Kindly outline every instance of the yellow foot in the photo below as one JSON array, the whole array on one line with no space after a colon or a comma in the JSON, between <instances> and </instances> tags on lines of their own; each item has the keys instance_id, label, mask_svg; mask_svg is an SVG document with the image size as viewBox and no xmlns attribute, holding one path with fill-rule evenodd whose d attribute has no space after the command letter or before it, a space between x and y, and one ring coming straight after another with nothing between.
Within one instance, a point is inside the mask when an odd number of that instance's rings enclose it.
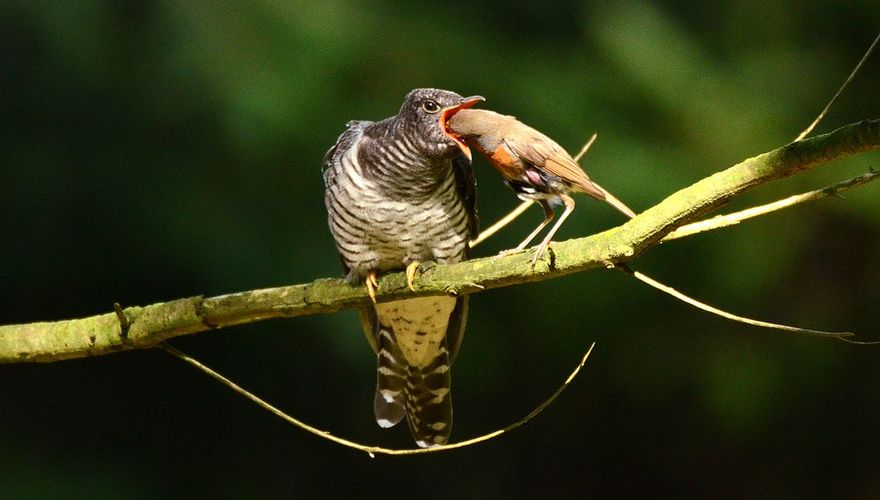
<instances>
[{"instance_id":1,"label":"yellow foot","mask_svg":"<svg viewBox=\"0 0 880 500\"><path fill-rule=\"evenodd\" d=\"M420 264L418 261L416 261L409 264L406 269L406 275L408 288L412 291L415 291L413 284L414 284L415 276Z\"/></svg>"},{"instance_id":2,"label":"yellow foot","mask_svg":"<svg viewBox=\"0 0 880 500\"><path fill-rule=\"evenodd\" d=\"M367 274L365 281L366 288L369 295L373 303L376 303L376 290L378 289L377 274L375 271L372 271Z\"/></svg>"}]
</instances>

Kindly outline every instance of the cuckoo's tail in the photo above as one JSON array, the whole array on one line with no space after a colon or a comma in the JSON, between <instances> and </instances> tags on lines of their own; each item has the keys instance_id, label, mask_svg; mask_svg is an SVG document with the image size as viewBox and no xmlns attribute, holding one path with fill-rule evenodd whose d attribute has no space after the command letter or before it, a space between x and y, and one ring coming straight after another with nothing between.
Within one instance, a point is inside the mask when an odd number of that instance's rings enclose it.
<instances>
[{"instance_id":1,"label":"cuckoo's tail","mask_svg":"<svg viewBox=\"0 0 880 500\"><path fill-rule=\"evenodd\" d=\"M445 339L440 344L431 360L421 366L410 366L406 361L392 331L380 327L378 334L378 355L377 385L374 407L377 423L383 427L391 427L406 417L412 434L419 447L427 447L445 444L449 438L452 422L451 381L449 357Z\"/></svg>"}]
</instances>

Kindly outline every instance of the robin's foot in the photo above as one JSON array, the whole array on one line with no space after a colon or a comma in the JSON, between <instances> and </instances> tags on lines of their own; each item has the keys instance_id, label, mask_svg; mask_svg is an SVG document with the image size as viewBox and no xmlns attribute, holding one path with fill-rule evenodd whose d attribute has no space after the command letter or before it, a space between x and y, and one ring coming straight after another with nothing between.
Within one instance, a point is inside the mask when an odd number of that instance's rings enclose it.
<instances>
[{"instance_id":1,"label":"robin's foot","mask_svg":"<svg viewBox=\"0 0 880 500\"><path fill-rule=\"evenodd\" d=\"M502 257L518 253L523 251L523 249L518 247L516 248L508 249L500 251L497 256Z\"/></svg>"},{"instance_id":2,"label":"robin's foot","mask_svg":"<svg viewBox=\"0 0 880 500\"><path fill-rule=\"evenodd\" d=\"M500 252L494 257L493 258L493 262L499 258L505 257L511 255L522 252L525 249L518 247L515 248L503 250Z\"/></svg>"},{"instance_id":3,"label":"robin's foot","mask_svg":"<svg viewBox=\"0 0 880 500\"><path fill-rule=\"evenodd\" d=\"M416 261L409 264L406 269L406 276L408 288L412 291L415 291L413 284L414 284L415 276L420 264L418 261Z\"/></svg>"},{"instance_id":4,"label":"robin's foot","mask_svg":"<svg viewBox=\"0 0 880 500\"><path fill-rule=\"evenodd\" d=\"M369 296L374 304L376 303L376 290L378 289L377 274L375 271L371 271L366 275L365 282L366 288Z\"/></svg>"},{"instance_id":5,"label":"robin's foot","mask_svg":"<svg viewBox=\"0 0 880 500\"><path fill-rule=\"evenodd\" d=\"M535 253L531 261L531 266L535 266L536 263L547 249L549 245L549 240L548 242L544 242L536 247L535 248Z\"/></svg>"}]
</instances>

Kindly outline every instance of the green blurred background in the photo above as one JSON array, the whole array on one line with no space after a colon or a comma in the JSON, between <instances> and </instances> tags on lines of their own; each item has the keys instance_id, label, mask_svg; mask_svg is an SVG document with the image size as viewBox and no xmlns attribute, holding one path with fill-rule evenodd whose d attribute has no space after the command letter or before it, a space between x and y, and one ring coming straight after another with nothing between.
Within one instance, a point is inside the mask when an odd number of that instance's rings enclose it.
<instances>
[{"instance_id":1,"label":"green blurred background","mask_svg":"<svg viewBox=\"0 0 880 500\"><path fill-rule=\"evenodd\" d=\"M64 319L108 312L113 302L130 305L307 282L341 273L324 214L320 159L350 119L380 119L395 113L407 90L429 85L487 97L485 107L520 117L575 152L594 130L600 138L583 163L591 176L638 211L730 164L787 143L811 122L863 54L880 27L877 0L852 1L683 2L556 2L552 6L491 0L439 5L432 2L119 2L67 0L0 3L0 324ZM880 350L747 327L696 311L619 273L601 271L474 295L466 339L454 371L456 441L497 429L523 416L557 387L591 342L598 342L586 370L553 405L524 428L479 446L434 456L374 459L296 430L162 351L143 351L49 364L0 366L0 497L314 497L340 493L365 497L558 497L609 494L871 498L880 495ZM864 339L880 339L880 186L871 186L724 230L653 248L633 266L715 305L771 321L858 332ZM412 446L406 427L381 431L372 418L375 361L351 310L337 314L271 321L173 340L180 347L297 417L347 438L392 447ZM861 174L880 159L875 153L762 187L728 205L728 212ZM880 116L880 56L874 55L818 130ZM478 157L479 209L485 226L519 203L484 161ZM582 197L559 236L560 240L585 235L622 223L617 212ZM534 208L513 226L477 250L487 256L517 243L542 217Z\"/></svg>"}]
</instances>

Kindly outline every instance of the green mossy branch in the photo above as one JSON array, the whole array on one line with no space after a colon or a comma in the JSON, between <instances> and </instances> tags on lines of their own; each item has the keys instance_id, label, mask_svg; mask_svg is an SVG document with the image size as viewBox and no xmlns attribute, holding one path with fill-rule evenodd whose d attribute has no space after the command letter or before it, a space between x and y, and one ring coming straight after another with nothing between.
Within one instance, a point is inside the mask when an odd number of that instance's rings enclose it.
<instances>
[{"instance_id":1,"label":"green mossy branch","mask_svg":"<svg viewBox=\"0 0 880 500\"><path fill-rule=\"evenodd\" d=\"M389 274L380 279L380 302L407 296L453 293L475 293L486 289L544 280L633 260L676 228L713 211L733 197L755 186L809 169L832 160L880 149L880 120L865 120L822 135L796 142L744 161L677 192L623 225L595 235L552 244L551 249L535 267L530 266L530 252L477 259L453 265L425 267L417 280L415 293L407 290L403 273ZM328 313L363 305L369 300L363 287L352 287L337 279L319 279L312 283L243 292L208 298L197 296L141 307L128 307L123 310L128 327L126 332L116 312L72 320L0 326L0 363L23 362L46 362L103 354L130 349L150 348L169 338L272 318Z\"/></svg>"}]
</instances>

